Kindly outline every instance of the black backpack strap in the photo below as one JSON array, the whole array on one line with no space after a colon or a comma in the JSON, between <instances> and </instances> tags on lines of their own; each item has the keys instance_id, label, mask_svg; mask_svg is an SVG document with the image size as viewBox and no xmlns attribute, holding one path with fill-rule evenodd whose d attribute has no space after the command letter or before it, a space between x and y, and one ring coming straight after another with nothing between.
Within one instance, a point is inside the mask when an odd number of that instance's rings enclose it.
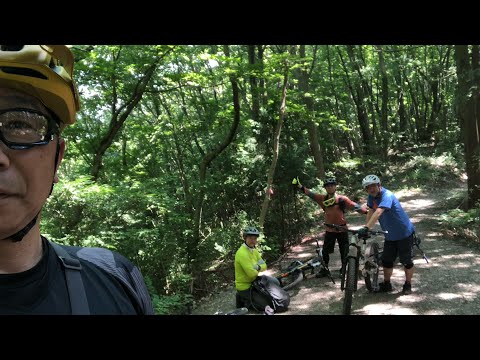
<instances>
[{"instance_id":1,"label":"black backpack strap","mask_svg":"<svg viewBox=\"0 0 480 360\"><path fill-rule=\"evenodd\" d=\"M340 208L340 209L344 214L345 212L346 204L344 198L341 196L339 196L338 199L338 204Z\"/></svg>"},{"instance_id":2,"label":"black backpack strap","mask_svg":"<svg viewBox=\"0 0 480 360\"><path fill-rule=\"evenodd\" d=\"M49 241L55 251L63 266L65 271L65 275L71 307L72 315L89 315L90 313L86 294L81 276L81 272L82 268L79 260L71 257L66 250L62 248L59 244Z\"/></svg>"}]
</instances>

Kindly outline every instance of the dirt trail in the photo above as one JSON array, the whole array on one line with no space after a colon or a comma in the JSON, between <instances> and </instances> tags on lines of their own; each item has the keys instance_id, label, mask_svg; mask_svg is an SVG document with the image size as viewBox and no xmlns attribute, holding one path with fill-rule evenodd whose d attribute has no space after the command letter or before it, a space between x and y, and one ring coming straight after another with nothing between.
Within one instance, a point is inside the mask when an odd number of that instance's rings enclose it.
<instances>
[{"instance_id":1,"label":"dirt trail","mask_svg":"<svg viewBox=\"0 0 480 360\"><path fill-rule=\"evenodd\" d=\"M395 265L392 280L394 291L386 294L373 294L368 292L363 281L359 281L359 287L354 296L352 307L352 315L461 315L480 314L480 248L460 239L446 239L441 235L439 225L440 216L447 211L442 201L448 196L445 191L436 190L429 192L422 191L396 192L397 197L415 225L417 233L422 239L421 246L431 261L428 265L417 250L414 262L416 269L412 282L413 294L404 296L400 294L405 277L401 264ZM296 289L290 290L291 300L289 311L281 315L328 315L341 314L344 294L340 289L339 269L340 265L338 247L336 244L334 254L331 255L330 266L336 285L327 278L309 278L299 284ZM235 291L233 286L204 301L194 310L192 314L213 314L217 311L229 311L234 305ZM282 263L284 267L294 258L309 258L315 254L315 237L303 239L302 243L292 248ZM364 216L354 213L348 213L347 218L350 226L364 224ZM267 274L275 273L276 268L272 267ZM383 270L379 278L383 281Z\"/></svg>"}]
</instances>

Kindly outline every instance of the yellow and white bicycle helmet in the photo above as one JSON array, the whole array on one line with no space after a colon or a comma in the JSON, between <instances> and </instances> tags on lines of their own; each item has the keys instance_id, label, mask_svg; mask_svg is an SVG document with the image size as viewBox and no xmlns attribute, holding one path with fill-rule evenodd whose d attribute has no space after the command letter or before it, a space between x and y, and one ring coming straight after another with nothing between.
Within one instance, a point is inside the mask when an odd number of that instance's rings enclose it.
<instances>
[{"instance_id":1,"label":"yellow and white bicycle helmet","mask_svg":"<svg viewBox=\"0 0 480 360\"><path fill-rule=\"evenodd\" d=\"M67 45L0 45L0 86L11 88L24 92L37 98L60 119L60 132L68 125L74 123L76 113L80 108L79 96L73 78L74 57Z\"/></svg>"}]
</instances>

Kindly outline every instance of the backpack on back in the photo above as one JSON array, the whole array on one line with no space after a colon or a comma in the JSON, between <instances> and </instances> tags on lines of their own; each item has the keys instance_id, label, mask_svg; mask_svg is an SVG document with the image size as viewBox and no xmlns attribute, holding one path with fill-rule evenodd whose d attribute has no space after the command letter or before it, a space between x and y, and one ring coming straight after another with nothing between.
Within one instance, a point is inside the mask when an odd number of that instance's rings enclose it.
<instances>
[{"instance_id":1,"label":"backpack on back","mask_svg":"<svg viewBox=\"0 0 480 360\"><path fill-rule=\"evenodd\" d=\"M109 250L101 248L82 248L82 259L94 264L116 278L121 283L125 290L129 295L141 314L150 315L154 314L149 293L144 284L140 274L136 268L130 273L124 268L120 268L115 261L113 254ZM81 275L82 267L79 259L73 257L67 252L66 248L73 248L69 246L62 245L49 241L62 265L65 273L66 282L72 309L72 315L86 315L90 314L88 303Z\"/></svg>"},{"instance_id":2,"label":"backpack on back","mask_svg":"<svg viewBox=\"0 0 480 360\"><path fill-rule=\"evenodd\" d=\"M340 209L344 214L345 212L346 204L344 198L342 196L338 196L338 204Z\"/></svg>"}]
</instances>

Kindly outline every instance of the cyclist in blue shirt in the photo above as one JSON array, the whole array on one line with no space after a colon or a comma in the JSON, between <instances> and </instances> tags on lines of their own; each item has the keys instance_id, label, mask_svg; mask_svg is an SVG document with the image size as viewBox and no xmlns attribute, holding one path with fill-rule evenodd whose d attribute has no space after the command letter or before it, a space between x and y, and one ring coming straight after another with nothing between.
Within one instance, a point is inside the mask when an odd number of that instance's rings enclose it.
<instances>
[{"instance_id":1,"label":"cyclist in blue shirt","mask_svg":"<svg viewBox=\"0 0 480 360\"><path fill-rule=\"evenodd\" d=\"M368 193L367 205L368 209L366 226L359 230L359 236L365 235L375 224L378 220L383 231L389 231L385 236L384 247L382 257L382 262L384 273L384 282L379 284L379 292L389 292L393 290L390 280L393 272L393 266L398 254L401 263L404 265L405 277L406 277L402 293L406 295L411 293L411 282L414 271L413 256L413 246L415 234L415 227L402 207L396 196L389 190L381 186L381 182L378 176L374 175L367 175L362 181L362 185Z\"/></svg>"}]
</instances>

